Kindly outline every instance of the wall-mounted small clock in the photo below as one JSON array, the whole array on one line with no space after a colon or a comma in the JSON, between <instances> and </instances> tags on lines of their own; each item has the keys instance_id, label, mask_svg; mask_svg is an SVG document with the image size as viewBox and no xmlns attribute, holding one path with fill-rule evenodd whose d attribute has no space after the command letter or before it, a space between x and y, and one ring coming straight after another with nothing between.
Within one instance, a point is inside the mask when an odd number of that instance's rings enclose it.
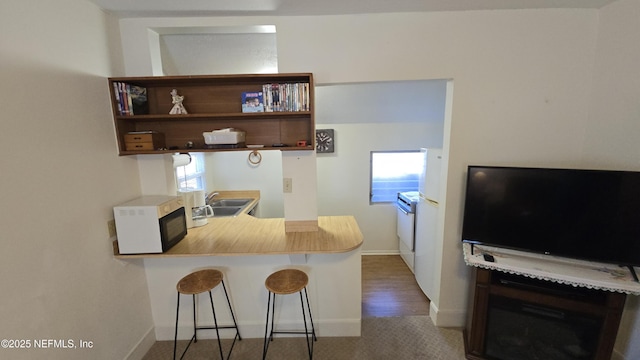
<instances>
[{"instance_id":1,"label":"wall-mounted small clock","mask_svg":"<svg viewBox=\"0 0 640 360\"><path fill-rule=\"evenodd\" d=\"M334 153L334 129L316 129L316 151L319 153Z\"/></svg>"}]
</instances>

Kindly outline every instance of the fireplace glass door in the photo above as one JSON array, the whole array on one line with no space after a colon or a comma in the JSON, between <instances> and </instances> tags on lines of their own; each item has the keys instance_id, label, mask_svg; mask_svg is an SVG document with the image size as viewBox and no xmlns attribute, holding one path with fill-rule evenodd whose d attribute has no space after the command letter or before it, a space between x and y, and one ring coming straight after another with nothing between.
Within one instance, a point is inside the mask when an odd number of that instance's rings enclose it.
<instances>
[{"instance_id":1,"label":"fireplace glass door","mask_svg":"<svg viewBox=\"0 0 640 360\"><path fill-rule=\"evenodd\" d=\"M585 314L551 308L518 300L497 296L490 296L487 323L487 328L485 348L487 357L491 359L508 360L583 360L594 359L600 331L601 320Z\"/></svg>"}]
</instances>

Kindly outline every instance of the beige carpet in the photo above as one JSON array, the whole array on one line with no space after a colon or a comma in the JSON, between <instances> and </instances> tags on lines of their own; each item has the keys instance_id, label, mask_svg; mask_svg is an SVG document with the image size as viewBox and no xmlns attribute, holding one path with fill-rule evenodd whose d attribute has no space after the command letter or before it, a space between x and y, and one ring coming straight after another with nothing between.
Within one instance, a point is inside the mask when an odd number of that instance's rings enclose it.
<instances>
[{"instance_id":1,"label":"beige carpet","mask_svg":"<svg viewBox=\"0 0 640 360\"><path fill-rule=\"evenodd\" d=\"M382 317L362 319L362 337L319 337L314 348L313 358L319 360L350 360L354 359L371 360L412 360L416 359L463 360L464 356L462 332L456 329L445 329L435 327L428 316L411 316L407 317ZM308 359L307 348L304 337L276 337L269 347L267 359L273 360ZM236 343L230 358L238 360L251 359L262 359L263 339L244 339ZM201 340L191 346L184 358L194 360L220 358L216 340ZM155 344L145 356L143 360L172 359L173 353L173 341L160 341ZM178 346L178 358L186 345L187 341L179 341ZM232 340L223 340L223 347L226 355Z\"/></svg>"}]
</instances>

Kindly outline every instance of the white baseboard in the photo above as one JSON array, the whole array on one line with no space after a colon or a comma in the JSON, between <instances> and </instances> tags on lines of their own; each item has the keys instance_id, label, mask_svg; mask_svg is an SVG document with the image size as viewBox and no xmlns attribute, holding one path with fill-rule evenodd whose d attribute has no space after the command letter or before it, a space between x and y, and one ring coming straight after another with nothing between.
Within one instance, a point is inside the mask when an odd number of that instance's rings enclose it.
<instances>
[{"instance_id":1,"label":"white baseboard","mask_svg":"<svg viewBox=\"0 0 640 360\"><path fill-rule=\"evenodd\" d=\"M125 358L125 360L141 360L145 355L149 351L156 341L154 329L152 325L145 334L136 344L133 349L129 352Z\"/></svg>"},{"instance_id":2,"label":"white baseboard","mask_svg":"<svg viewBox=\"0 0 640 360\"><path fill-rule=\"evenodd\" d=\"M362 251L361 254L362 255L400 255L400 253L398 250L380 251L374 251L370 250L368 251Z\"/></svg>"},{"instance_id":3,"label":"white baseboard","mask_svg":"<svg viewBox=\"0 0 640 360\"><path fill-rule=\"evenodd\" d=\"M430 302L430 308L429 315L431 319L435 326L439 327L452 328L460 328L465 327L466 323L466 319L467 313L464 311L442 311L437 308L433 302Z\"/></svg>"},{"instance_id":4,"label":"white baseboard","mask_svg":"<svg viewBox=\"0 0 640 360\"><path fill-rule=\"evenodd\" d=\"M357 337L361 336L361 319L336 319L319 321L314 320L314 324L317 336L328 337ZM238 326L242 338L264 338L265 325L264 322L256 323L239 322ZM156 327L155 336L158 341L174 340L175 330L172 326ZM178 336L178 340L189 340L193 334L193 328L189 325L179 327ZM292 324L282 323L276 323L276 329L289 330L295 331L304 330L303 324L299 323ZM221 339L232 339L235 335L235 329L224 329L219 331ZM207 339L215 339L215 330L198 331L198 338ZM204 327L210 324L203 324ZM224 326L229 324L220 324Z\"/></svg>"}]
</instances>

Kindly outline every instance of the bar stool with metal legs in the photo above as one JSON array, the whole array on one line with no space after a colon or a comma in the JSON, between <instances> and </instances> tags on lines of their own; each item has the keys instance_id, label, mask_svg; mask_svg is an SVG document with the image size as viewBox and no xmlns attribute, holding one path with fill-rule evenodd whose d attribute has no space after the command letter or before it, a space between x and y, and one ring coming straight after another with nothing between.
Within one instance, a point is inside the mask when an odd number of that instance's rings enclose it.
<instances>
[{"instance_id":1,"label":"bar stool with metal legs","mask_svg":"<svg viewBox=\"0 0 640 360\"><path fill-rule=\"evenodd\" d=\"M192 295L193 305L193 325L194 333L182 354L180 358L181 360L187 351L192 342L197 342L197 331L207 329L215 329L221 358L223 360L225 359L223 353L220 336L219 329L236 329L236 334L226 359L229 359L235 343L237 339L242 341L224 282L222 272L214 269L205 269L188 274L179 281L176 287L177 291L176 324L175 330L173 360L175 360L177 347L178 325L180 301L181 294L186 295ZM211 291L221 283L222 285L234 325L224 326L219 326L217 320L213 299ZM202 326L198 327L196 321L196 295L208 291L212 309L214 321L214 326Z\"/></svg>"},{"instance_id":2,"label":"bar stool with metal legs","mask_svg":"<svg viewBox=\"0 0 640 360\"><path fill-rule=\"evenodd\" d=\"M294 334L305 334L309 356L312 360L313 352L313 342L317 340L314 326L306 287L308 283L308 277L305 272L295 269L286 269L275 272L268 277L265 282L265 286L269 292L268 296L267 311L267 319L265 327L265 337L263 351L263 360L265 360L270 341L273 341L273 334L279 333ZM299 292L305 329L304 331L274 331L275 295L286 295L295 293ZM303 289L306 300L306 307L308 312L311 328L309 329L306 318L303 296ZM271 327L269 332L269 319L271 316Z\"/></svg>"}]
</instances>

